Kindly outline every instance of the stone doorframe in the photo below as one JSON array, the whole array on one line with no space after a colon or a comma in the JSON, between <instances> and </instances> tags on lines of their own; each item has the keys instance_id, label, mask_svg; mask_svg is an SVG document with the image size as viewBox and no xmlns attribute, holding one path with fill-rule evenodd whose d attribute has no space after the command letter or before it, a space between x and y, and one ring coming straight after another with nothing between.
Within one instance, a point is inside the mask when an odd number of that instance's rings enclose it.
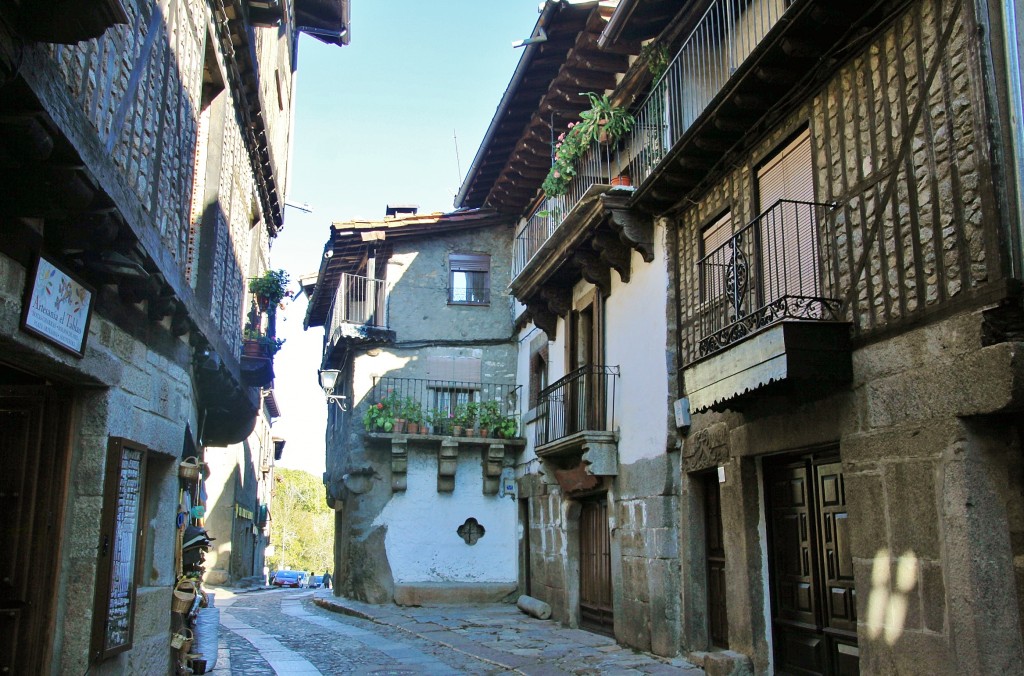
<instances>
[{"instance_id":1,"label":"stone doorframe","mask_svg":"<svg viewBox=\"0 0 1024 676\"><path fill-rule=\"evenodd\" d=\"M680 523L685 524L680 535L681 596L680 621L681 648L685 654L713 650L708 629L707 606L707 577L704 497L701 473L724 469L725 479L720 485L726 580L726 604L728 609L729 659L736 662L752 662L754 673L766 673L770 661L767 544L764 538L764 519L761 462L757 457L730 457L727 448L705 455L701 466L689 466L685 457L680 492Z\"/></svg>"},{"instance_id":2,"label":"stone doorframe","mask_svg":"<svg viewBox=\"0 0 1024 676\"><path fill-rule=\"evenodd\" d=\"M611 477L602 477L603 481L598 490L590 491L584 494L570 496L563 494L561 500L563 530L565 541L565 552L563 574L565 585L566 624L571 628L580 628L580 518L583 500L604 492L608 507L610 556L614 634L618 637L622 603L622 585L617 583L622 577L621 544L619 540L615 514L616 499Z\"/></svg>"}]
</instances>

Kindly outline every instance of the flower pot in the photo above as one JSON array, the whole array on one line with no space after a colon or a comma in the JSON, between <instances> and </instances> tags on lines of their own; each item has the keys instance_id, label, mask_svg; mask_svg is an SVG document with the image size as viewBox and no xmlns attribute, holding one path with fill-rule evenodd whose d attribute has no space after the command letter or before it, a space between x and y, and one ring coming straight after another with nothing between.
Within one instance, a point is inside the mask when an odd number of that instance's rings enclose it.
<instances>
[{"instance_id":1,"label":"flower pot","mask_svg":"<svg viewBox=\"0 0 1024 676\"><path fill-rule=\"evenodd\" d=\"M479 436L485 438L489 437L489 429L485 427L481 427L479 430Z\"/></svg>"},{"instance_id":2,"label":"flower pot","mask_svg":"<svg viewBox=\"0 0 1024 676\"><path fill-rule=\"evenodd\" d=\"M452 425L452 436L459 437L464 436L464 430L463 426L457 425Z\"/></svg>"},{"instance_id":3,"label":"flower pot","mask_svg":"<svg viewBox=\"0 0 1024 676\"><path fill-rule=\"evenodd\" d=\"M263 345L259 341L251 339L247 339L243 341L242 352L243 356L254 357L265 357L265 350Z\"/></svg>"},{"instance_id":4,"label":"flower pot","mask_svg":"<svg viewBox=\"0 0 1024 676\"><path fill-rule=\"evenodd\" d=\"M612 178L610 184L610 185L615 186L631 186L631 180L629 176L623 175L619 175Z\"/></svg>"},{"instance_id":5,"label":"flower pot","mask_svg":"<svg viewBox=\"0 0 1024 676\"><path fill-rule=\"evenodd\" d=\"M405 420L397 417L394 421L393 432L396 433L405 433L407 424Z\"/></svg>"},{"instance_id":6,"label":"flower pot","mask_svg":"<svg viewBox=\"0 0 1024 676\"><path fill-rule=\"evenodd\" d=\"M420 434L420 427L418 423L410 422L406 422L406 434Z\"/></svg>"}]
</instances>

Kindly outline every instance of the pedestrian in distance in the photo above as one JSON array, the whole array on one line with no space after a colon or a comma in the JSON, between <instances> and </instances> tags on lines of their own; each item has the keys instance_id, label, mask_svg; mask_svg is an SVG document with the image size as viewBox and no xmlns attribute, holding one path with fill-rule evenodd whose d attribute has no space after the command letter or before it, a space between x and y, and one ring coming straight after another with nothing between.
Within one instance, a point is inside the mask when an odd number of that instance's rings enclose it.
<instances>
[{"instance_id":1,"label":"pedestrian in distance","mask_svg":"<svg viewBox=\"0 0 1024 676\"><path fill-rule=\"evenodd\" d=\"M330 589L332 580L329 570L326 570L323 576L322 584L324 589Z\"/></svg>"}]
</instances>

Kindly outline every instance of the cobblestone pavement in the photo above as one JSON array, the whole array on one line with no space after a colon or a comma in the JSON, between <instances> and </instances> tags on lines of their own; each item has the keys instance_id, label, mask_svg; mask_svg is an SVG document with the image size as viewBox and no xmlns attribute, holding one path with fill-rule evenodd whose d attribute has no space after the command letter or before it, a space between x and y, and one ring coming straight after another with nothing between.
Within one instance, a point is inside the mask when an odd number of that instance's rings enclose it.
<instances>
[{"instance_id":1,"label":"cobblestone pavement","mask_svg":"<svg viewBox=\"0 0 1024 676\"><path fill-rule=\"evenodd\" d=\"M219 676L236 675L395 674L522 674L533 676L612 674L678 674L698 676L704 672L683 659L669 660L623 648L609 638L579 630L567 629L554 622L531 619L509 604L458 605L411 608L362 604L335 597L328 591L276 590L233 595L217 593L216 606L221 609L218 660L212 674Z\"/></svg>"}]
</instances>

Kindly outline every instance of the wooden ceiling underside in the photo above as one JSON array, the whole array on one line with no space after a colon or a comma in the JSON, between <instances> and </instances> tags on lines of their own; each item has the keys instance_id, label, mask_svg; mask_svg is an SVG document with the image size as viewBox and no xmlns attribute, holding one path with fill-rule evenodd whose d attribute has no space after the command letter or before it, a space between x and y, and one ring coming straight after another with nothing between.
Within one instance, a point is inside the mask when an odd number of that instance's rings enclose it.
<instances>
[{"instance_id":1,"label":"wooden ceiling underside","mask_svg":"<svg viewBox=\"0 0 1024 676\"><path fill-rule=\"evenodd\" d=\"M529 207L551 165L551 141L571 122L579 119L579 113L587 107L586 92L602 92L616 87L617 76L628 71L630 54L639 54L639 42L619 42L613 51L598 49L598 39L607 22L608 11L599 7L583 12L570 6L561 11L548 29L548 38L530 64L515 93L477 171L471 178L473 183L466 194L465 206L487 206L504 213L519 215Z\"/></svg>"}]
</instances>

